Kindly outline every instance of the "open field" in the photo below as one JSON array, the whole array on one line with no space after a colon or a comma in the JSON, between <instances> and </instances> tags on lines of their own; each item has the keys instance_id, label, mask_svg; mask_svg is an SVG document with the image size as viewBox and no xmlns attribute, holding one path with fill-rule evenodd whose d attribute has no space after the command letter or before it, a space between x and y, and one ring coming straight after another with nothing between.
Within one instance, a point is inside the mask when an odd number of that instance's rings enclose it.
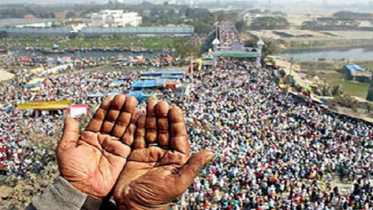
<instances>
[{"instance_id":1,"label":"open field","mask_svg":"<svg viewBox=\"0 0 373 210\"><path fill-rule=\"evenodd\" d=\"M369 87L369 83L362 83L350 81L345 81L343 75L339 70L346 64L343 62L301 62L300 65L302 69L306 69L309 75L316 76L323 80L327 83L332 87L337 85L341 85L341 90L346 94L352 96L356 96L365 99L367 95ZM372 70L373 68L373 61L362 61L353 63L360 65L365 68Z\"/></svg>"}]
</instances>

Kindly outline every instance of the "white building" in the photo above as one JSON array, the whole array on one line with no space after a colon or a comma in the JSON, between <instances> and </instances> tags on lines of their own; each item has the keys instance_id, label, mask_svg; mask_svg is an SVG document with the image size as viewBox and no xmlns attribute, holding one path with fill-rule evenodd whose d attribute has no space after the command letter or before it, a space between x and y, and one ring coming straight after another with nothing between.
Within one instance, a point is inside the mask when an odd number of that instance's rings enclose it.
<instances>
[{"instance_id":1,"label":"white building","mask_svg":"<svg viewBox=\"0 0 373 210\"><path fill-rule=\"evenodd\" d=\"M105 27L118 27L135 26L133 27L140 26L142 23L142 17L136 12L128 12L126 14L123 10L101 10L101 11L97 13L93 13L91 16L91 23L96 24L101 24Z\"/></svg>"},{"instance_id":2,"label":"white building","mask_svg":"<svg viewBox=\"0 0 373 210\"><path fill-rule=\"evenodd\" d=\"M261 17L261 15L257 14L252 14L248 12L243 15L243 19L246 23L249 27L258 17Z\"/></svg>"}]
</instances>

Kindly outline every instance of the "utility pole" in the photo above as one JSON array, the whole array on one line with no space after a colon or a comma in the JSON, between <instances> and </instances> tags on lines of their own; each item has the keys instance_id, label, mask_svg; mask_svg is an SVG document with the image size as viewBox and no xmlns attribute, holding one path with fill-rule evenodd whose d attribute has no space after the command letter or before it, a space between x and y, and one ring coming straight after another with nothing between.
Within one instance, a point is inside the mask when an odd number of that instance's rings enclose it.
<instances>
[{"instance_id":1,"label":"utility pole","mask_svg":"<svg viewBox=\"0 0 373 210\"><path fill-rule=\"evenodd\" d=\"M290 59L290 74L288 75L292 76L292 74L293 64L294 60L292 56Z\"/></svg>"},{"instance_id":2,"label":"utility pole","mask_svg":"<svg viewBox=\"0 0 373 210\"><path fill-rule=\"evenodd\" d=\"M190 58L190 62L191 76L191 82L192 84L194 80L193 79L193 54L192 52Z\"/></svg>"}]
</instances>

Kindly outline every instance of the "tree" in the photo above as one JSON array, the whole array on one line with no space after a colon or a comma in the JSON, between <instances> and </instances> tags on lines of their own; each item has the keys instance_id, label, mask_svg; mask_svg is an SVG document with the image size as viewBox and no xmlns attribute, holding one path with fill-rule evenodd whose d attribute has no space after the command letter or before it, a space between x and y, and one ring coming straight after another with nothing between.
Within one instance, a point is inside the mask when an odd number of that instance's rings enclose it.
<instances>
[{"instance_id":1,"label":"tree","mask_svg":"<svg viewBox=\"0 0 373 210\"><path fill-rule=\"evenodd\" d=\"M283 29L287 29L290 25L286 18L282 17L276 17L267 16L263 17L259 17L250 25L250 29L255 30L264 30Z\"/></svg>"},{"instance_id":2,"label":"tree","mask_svg":"<svg viewBox=\"0 0 373 210\"><path fill-rule=\"evenodd\" d=\"M0 31L0 38L4 38L8 37L8 35L7 31Z\"/></svg>"},{"instance_id":3,"label":"tree","mask_svg":"<svg viewBox=\"0 0 373 210\"><path fill-rule=\"evenodd\" d=\"M238 32L240 32L244 31L248 28L246 22L243 20L239 20L241 21L237 21L235 24L235 26Z\"/></svg>"},{"instance_id":4,"label":"tree","mask_svg":"<svg viewBox=\"0 0 373 210\"><path fill-rule=\"evenodd\" d=\"M261 38L264 43L264 45L262 51L262 58L264 58L268 56L269 55L275 55L278 51L279 50L278 46L272 39L264 37ZM257 45L259 38L256 37L245 41L244 45L246 46L244 47L257 47Z\"/></svg>"},{"instance_id":5,"label":"tree","mask_svg":"<svg viewBox=\"0 0 373 210\"><path fill-rule=\"evenodd\" d=\"M340 88L341 88L341 85L337 85L333 87L331 91L331 95L334 96L338 96L342 94L342 92Z\"/></svg>"},{"instance_id":6,"label":"tree","mask_svg":"<svg viewBox=\"0 0 373 210\"><path fill-rule=\"evenodd\" d=\"M183 60L188 56L193 53L195 55L193 56L198 56L201 52L201 45L191 40L179 39L181 40L175 40L174 43L174 47L176 52L180 57L181 60Z\"/></svg>"},{"instance_id":7,"label":"tree","mask_svg":"<svg viewBox=\"0 0 373 210\"><path fill-rule=\"evenodd\" d=\"M76 17L76 16L75 12L71 11L69 11L66 15L67 20L68 19L71 18Z\"/></svg>"}]
</instances>

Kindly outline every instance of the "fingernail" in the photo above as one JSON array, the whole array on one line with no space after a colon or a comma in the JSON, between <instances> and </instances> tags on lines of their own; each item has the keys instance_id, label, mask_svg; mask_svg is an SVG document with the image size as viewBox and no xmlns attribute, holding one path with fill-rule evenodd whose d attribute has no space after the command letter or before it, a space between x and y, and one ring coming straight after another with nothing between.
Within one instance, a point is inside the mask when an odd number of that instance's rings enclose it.
<instances>
[{"instance_id":1,"label":"fingernail","mask_svg":"<svg viewBox=\"0 0 373 210\"><path fill-rule=\"evenodd\" d=\"M215 156L215 154L211 153L213 154L209 154L205 159L205 164L206 164L212 160Z\"/></svg>"}]
</instances>

